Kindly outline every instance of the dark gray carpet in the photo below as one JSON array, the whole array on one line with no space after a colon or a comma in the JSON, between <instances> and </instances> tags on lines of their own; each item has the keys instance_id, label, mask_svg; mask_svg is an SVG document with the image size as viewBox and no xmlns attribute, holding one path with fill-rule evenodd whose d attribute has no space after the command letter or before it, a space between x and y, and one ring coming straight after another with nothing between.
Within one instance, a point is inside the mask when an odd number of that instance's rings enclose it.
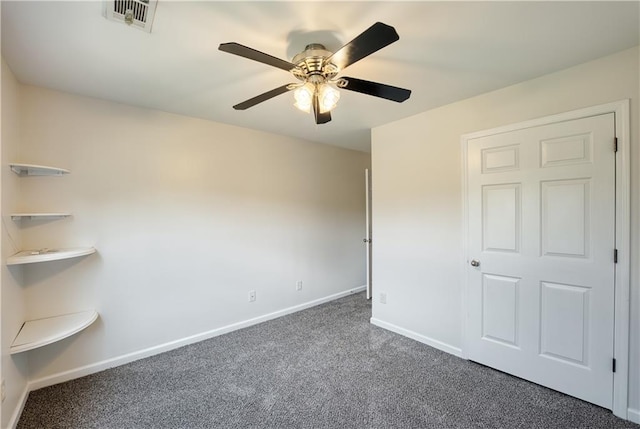
<instances>
[{"instance_id":1,"label":"dark gray carpet","mask_svg":"<svg viewBox=\"0 0 640 429\"><path fill-rule=\"evenodd\" d=\"M471 362L458 358L369 324L370 306L362 294L356 294L324 305L76 380L35 391L30 394L18 428L342 428L640 428L615 417L609 411Z\"/></svg>"}]
</instances>

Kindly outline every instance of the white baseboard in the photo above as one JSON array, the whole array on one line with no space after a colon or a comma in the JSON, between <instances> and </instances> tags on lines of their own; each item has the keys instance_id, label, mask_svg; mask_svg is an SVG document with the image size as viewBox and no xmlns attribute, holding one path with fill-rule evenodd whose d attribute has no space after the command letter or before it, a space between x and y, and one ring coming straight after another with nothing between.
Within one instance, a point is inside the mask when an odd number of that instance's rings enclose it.
<instances>
[{"instance_id":1,"label":"white baseboard","mask_svg":"<svg viewBox=\"0 0 640 429\"><path fill-rule=\"evenodd\" d=\"M74 369L33 380L28 383L28 390L31 391L85 376L111 368L125 364L171 350L208 339L290 314L328 302L356 293L364 291L367 286L360 286L355 288L284 309L258 317L232 324L191 336L112 358Z\"/></svg>"},{"instance_id":2,"label":"white baseboard","mask_svg":"<svg viewBox=\"0 0 640 429\"><path fill-rule=\"evenodd\" d=\"M628 420L635 423L640 424L640 410L629 408L627 414Z\"/></svg>"},{"instance_id":3,"label":"white baseboard","mask_svg":"<svg viewBox=\"0 0 640 429\"><path fill-rule=\"evenodd\" d=\"M23 410L27 400L30 390L28 384L23 391L16 407L8 423L7 428L15 429Z\"/></svg>"},{"instance_id":4,"label":"white baseboard","mask_svg":"<svg viewBox=\"0 0 640 429\"><path fill-rule=\"evenodd\" d=\"M372 317L370 321L372 324L385 329L407 337L458 357L462 357L462 350L458 348L445 343L404 328L398 326Z\"/></svg>"}]
</instances>

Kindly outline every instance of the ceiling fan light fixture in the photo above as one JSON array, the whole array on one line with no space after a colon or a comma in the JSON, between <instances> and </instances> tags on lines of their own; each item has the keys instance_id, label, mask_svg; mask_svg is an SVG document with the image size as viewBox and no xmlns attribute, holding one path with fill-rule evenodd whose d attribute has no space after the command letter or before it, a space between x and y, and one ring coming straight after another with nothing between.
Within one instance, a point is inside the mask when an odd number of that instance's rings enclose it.
<instances>
[{"instance_id":1,"label":"ceiling fan light fixture","mask_svg":"<svg viewBox=\"0 0 640 429\"><path fill-rule=\"evenodd\" d=\"M310 83L306 83L294 91L294 97L295 101L294 106L303 111L307 113L310 113L314 95L315 93L315 86Z\"/></svg>"},{"instance_id":2,"label":"ceiling fan light fixture","mask_svg":"<svg viewBox=\"0 0 640 429\"><path fill-rule=\"evenodd\" d=\"M290 73L301 82L284 85L233 106L237 110L244 110L289 91L294 91L294 106L307 113L313 111L316 125L325 124L332 120L331 110L335 108L340 98L339 89L357 92L397 102L403 102L409 98L411 91L406 89L370 81L348 77L335 77L350 65L399 40L399 36L393 27L381 22L377 22L335 52L328 51L324 45L316 43L309 44L289 62L235 42L220 43L219 50L278 68Z\"/></svg>"}]
</instances>

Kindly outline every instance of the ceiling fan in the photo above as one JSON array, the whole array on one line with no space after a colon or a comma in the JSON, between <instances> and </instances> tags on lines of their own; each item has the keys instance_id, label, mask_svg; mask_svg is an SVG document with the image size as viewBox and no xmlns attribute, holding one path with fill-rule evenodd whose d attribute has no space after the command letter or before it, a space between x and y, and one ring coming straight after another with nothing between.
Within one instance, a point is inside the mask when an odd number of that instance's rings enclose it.
<instances>
[{"instance_id":1,"label":"ceiling fan","mask_svg":"<svg viewBox=\"0 0 640 429\"><path fill-rule=\"evenodd\" d=\"M348 43L333 53L329 51L321 44L316 43L307 45L304 51L298 54L289 62L234 42L220 44L219 50L279 68L292 73L300 82L287 84L264 93L233 106L237 110L244 110L289 91L294 90L295 106L306 112L313 110L316 124L324 124L331 120L331 111L337 104L340 94L337 88L353 91L398 102L402 102L410 97L410 90L388 85L345 76L335 77L350 65L398 40L399 36L394 28L381 22L377 22Z\"/></svg>"}]
</instances>

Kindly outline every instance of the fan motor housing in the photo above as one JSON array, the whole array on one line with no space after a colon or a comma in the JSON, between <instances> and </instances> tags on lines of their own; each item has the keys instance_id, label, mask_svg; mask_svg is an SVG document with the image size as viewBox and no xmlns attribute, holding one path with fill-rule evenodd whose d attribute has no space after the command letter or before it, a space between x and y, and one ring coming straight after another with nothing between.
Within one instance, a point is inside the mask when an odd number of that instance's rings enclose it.
<instances>
[{"instance_id":1,"label":"fan motor housing","mask_svg":"<svg viewBox=\"0 0 640 429\"><path fill-rule=\"evenodd\" d=\"M300 53L293 58L292 63L297 65L299 69L292 71L297 78L304 81L319 81L315 83L325 82L337 74L338 69L334 64L325 62L327 58L331 57L333 53L327 50L323 44L308 44L304 51Z\"/></svg>"}]
</instances>

